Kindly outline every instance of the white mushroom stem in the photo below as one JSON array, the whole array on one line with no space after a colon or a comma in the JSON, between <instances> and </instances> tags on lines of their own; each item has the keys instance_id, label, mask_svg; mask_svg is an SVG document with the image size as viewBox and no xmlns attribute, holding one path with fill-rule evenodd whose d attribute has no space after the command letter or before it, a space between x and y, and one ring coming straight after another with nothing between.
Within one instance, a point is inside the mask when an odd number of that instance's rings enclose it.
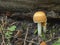
<instances>
[{"instance_id":1,"label":"white mushroom stem","mask_svg":"<svg viewBox=\"0 0 60 45\"><path fill-rule=\"evenodd\" d=\"M46 33L46 22L45 25L44 24L43 29L44 33Z\"/></svg>"},{"instance_id":2,"label":"white mushroom stem","mask_svg":"<svg viewBox=\"0 0 60 45\"><path fill-rule=\"evenodd\" d=\"M43 26L43 30L45 34L46 32L46 26Z\"/></svg>"},{"instance_id":3,"label":"white mushroom stem","mask_svg":"<svg viewBox=\"0 0 60 45\"><path fill-rule=\"evenodd\" d=\"M41 23L38 23L38 36L41 36Z\"/></svg>"}]
</instances>

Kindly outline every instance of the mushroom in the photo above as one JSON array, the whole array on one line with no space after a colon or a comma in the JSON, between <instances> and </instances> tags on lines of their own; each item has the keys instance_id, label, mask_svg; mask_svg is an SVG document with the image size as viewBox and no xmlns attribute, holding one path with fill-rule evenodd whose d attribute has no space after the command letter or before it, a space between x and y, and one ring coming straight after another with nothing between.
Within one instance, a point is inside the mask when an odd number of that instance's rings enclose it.
<instances>
[{"instance_id":1,"label":"mushroom","mask_svg":"<svg viewBox=\"0 0 60 45\"><path fill-rule=\"evenodd\" d=\"M43 26L43 31L46 32L46 24L47 20L46 15L43 11L39 11L37 12L33 15L33 19L34 23L37 23L38 27L38 36L41 36L41 31Z\"/></svg>"},{"instance_id":2,"label":"mushroom","mask_svg":"<svg viewBox=\"0 0 60 45\"><path fill-rule=\"evenodd\" d=\"M45 41L42 41L40 45L47 45Z\"/></svg>"}]
</instances>

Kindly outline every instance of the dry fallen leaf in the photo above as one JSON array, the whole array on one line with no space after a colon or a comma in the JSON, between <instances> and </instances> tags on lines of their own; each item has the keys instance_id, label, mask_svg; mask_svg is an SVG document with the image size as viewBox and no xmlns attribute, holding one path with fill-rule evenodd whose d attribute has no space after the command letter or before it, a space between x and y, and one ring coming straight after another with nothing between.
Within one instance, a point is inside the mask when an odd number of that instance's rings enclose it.
<instances>
[{"instance_id":1,"label":"dry fallen leaf","mask_svg":"<svg viewBox=\"0 0 60 45\"><path fill-rule=\"evenodd\" d=\"M6 12L6 16L11 16L11 12L7 11Z\"/></svg>"},{"instance_id":2,"label":"dry fallen leaf","mask_svg":"<svg viewBox=\"0 0 60 45\"><path fill-rule=\"evenodd\" d=\"M15 35L16 39L18 37L21 37L22 33L21 29L20 31L19 29Z\"/></svg>"},{"instance_id":3,"label":"dry fallen leaf","mask_svg":"<svg viewBox=\"0 0 60 45\"><path fill-rule=\"evenodd\" d=\"M23 41L22 40L18 40L13 44L16 45L23 45Z\"/></svg>"}]
</instances>

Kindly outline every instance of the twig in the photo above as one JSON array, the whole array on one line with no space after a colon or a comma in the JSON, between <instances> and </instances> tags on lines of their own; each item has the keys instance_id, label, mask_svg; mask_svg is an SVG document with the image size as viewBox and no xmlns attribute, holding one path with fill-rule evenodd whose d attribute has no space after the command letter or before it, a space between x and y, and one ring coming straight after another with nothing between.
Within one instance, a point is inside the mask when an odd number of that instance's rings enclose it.
<instances>
[{"instance_id":1,"label":"twig","mask_svg":"<svg viewBox=\"0 0 60 45\"><path fill-rule=\"evenodd\" d=\"M39 45L39 43L32 41L26 40L19 38L16 39L21 40L31 43L35 43L33 44Z\"/></svg>"},{"instance_id":2,"label":"twig","mask_svg":"<svg viewBox=\"0 0 60 45\"><path fill-rule=\"evenodd\" d=\"M31 42L27 45L32 45L34 43L30 43L33 42L34 42L32 38Z\"/></svg>"},{"instance_id":3,"label":"twig","mask_svg":"<svg viewBox=\"0 0 60 45\"><path fill-rule=\"evenodd\" d=\"M17 22L14 22L9 25L12 25L16 23Z\"/></svg>"},{"instance_id":4,"label":"twig","mask_svg":"<svg viewBox=\"0 0 60 45\"><path fill-rule=\"evenodd\" d=\"M26 40L24 40L30 43L35 43L33 44L39 45L39 43L33 42Z\"/></svg>"},{"instance_id":5,"label":"twig","mask_svg":"<svg viewBox=\"0 0 60 45\"><path fill-rule=\"evenodd\" d=\"M7 16L5 16L4 28L7 28L8 23L7 18Z\"/></svg>"},{"instance_id":6,"label":"twig","mask_svg":"<svg viewBox=\"0 0 60 45\"><path fill-rule=\"evenodd\" d=\"M26 41L25 40L27 39L28 31L28 27L27 29L24 41L24 45L26 45Z\"/></svg>"},{"instance_id":7,"label":"twig","mask_svg":"<svg viewBox=\"0 0 60 45\"><path fill-rule=\"evenodd\" d=\"M2 40L3 40L1 44L1 45L5 45L5 41L4 38L5 40L3 28L4 28L4 23L3 16L1 20L2 22L1 28L2 34L1 32L2 36Z\"/></svg>"},{"instance_id":8,"label":"twig","mask_svg":"<svg viewBox=\"0 0 60 45\"><path fill-rule=\"evenodd\" d=\"M55 39L60 38L60 37L55 37L55 38L47 40L46 42L49 42Z\"/></svg>"}]
</instances>

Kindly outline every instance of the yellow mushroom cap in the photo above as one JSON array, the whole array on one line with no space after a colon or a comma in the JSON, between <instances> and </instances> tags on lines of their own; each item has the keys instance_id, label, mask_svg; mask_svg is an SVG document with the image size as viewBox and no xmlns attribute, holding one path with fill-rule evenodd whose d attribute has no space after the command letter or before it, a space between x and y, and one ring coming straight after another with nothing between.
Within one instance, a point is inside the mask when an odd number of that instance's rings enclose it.
<instances>
[{"instance_id":1,"label":"yellow mushroom cap","mask_svg":"<svg viewBox=\"0 0 60 45\"><path fill-rule=\"evenodd\" d=\"M40 11L36 12L33 16L33 20L35 23L46 22L47 20L46 15L43 11Z\"/></svg>"}]
</instances>

